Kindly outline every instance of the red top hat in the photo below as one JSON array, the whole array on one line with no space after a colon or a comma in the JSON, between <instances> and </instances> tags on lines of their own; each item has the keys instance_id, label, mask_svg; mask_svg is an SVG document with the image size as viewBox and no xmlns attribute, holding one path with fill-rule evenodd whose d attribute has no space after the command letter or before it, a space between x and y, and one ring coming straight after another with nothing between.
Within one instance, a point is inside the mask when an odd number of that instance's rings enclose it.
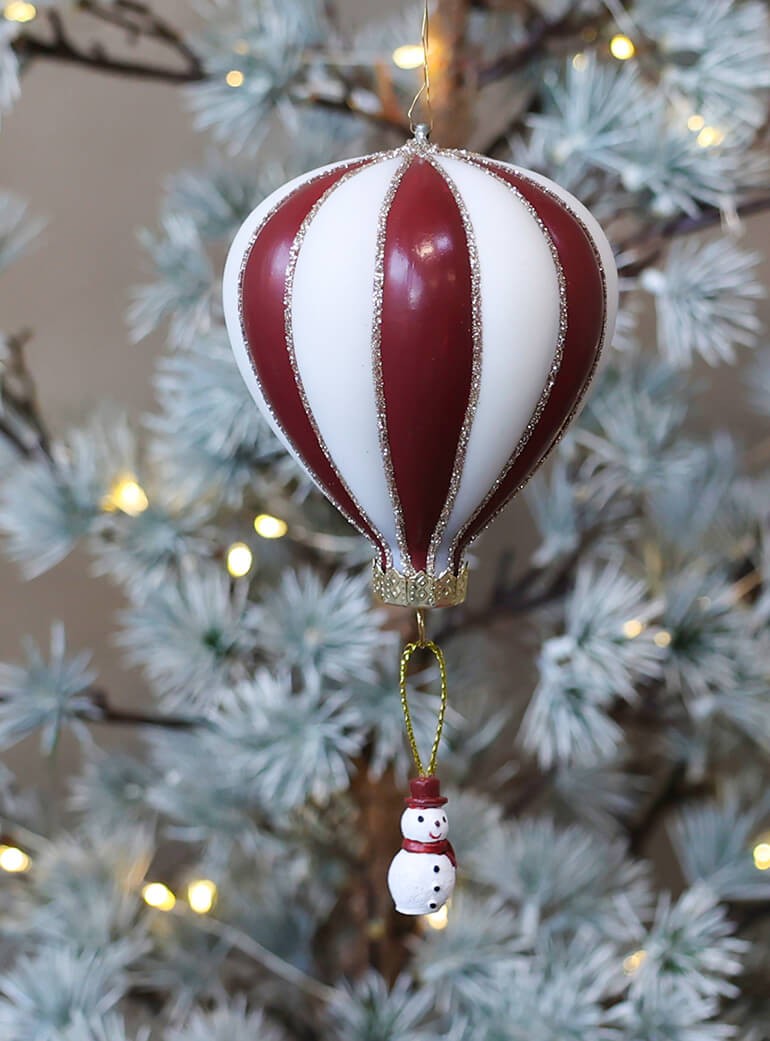
<instances>
[{"instance_id":1,"label":"red top hat","mask_svg":"<svg viewBox=\"0 0 770 1041\"><path fill-rule=\"evenodd\" d=\"M446 797L442 797L440 791L440 780L434 776L423 776L410 781L411 795L405 798L406 805L411 808L428 808L442 806L448 801Z\"/></svg>"}]
</instances>

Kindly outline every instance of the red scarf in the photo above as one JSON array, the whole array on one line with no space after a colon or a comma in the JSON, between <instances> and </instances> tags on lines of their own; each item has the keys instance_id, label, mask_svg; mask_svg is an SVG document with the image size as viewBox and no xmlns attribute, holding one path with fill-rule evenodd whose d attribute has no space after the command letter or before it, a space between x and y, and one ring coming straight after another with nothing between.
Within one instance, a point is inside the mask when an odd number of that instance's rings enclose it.
<instances>
[{"instance_id":1,"label":"red scarf","mask_svg":"<svg viewBox=\"0 0 770 1041\"><path fill-rule=\"evenodd\" d=\"M439 855L446 855L452 864L456 869L457 861L453 848L450 842L446 839L429 842L421 842L407 838L402 839L402 849L414 853L425 853Z\"/></svg>"}]
</instances>

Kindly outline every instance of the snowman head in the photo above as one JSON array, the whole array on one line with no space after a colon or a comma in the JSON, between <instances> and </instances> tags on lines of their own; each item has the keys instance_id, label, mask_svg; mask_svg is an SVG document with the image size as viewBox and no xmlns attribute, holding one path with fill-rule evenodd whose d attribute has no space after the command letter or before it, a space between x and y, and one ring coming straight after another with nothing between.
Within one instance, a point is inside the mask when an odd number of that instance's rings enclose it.
<instances>
[{"instance_id":1,"label":"snowman head","mask_svg":"<svg viewBox=\"0 0 770 1041\"><path fill-rule=\"evenodd\" d=\"M406 800L407 806L401 818L401 830L405 838L421 842L433 842L445 839L448 832L448 822L444 806L448 800L440 795L440 784L435 776L423 776L410 781L410 795Z\"/></svg>"},{"instance_id":2,"label":"snowman head","mask_svg":"<svg viewBox=\"0 0 770 1041\"><path fill-rule=\"evenodd\" d=\"M426 843L443 840L448 836L448 822L446 814L442 806L433 806L431 807L407 807L402 814L401 823L401 830L404 837L413 840Z\"/></svg>"}]
</instances>

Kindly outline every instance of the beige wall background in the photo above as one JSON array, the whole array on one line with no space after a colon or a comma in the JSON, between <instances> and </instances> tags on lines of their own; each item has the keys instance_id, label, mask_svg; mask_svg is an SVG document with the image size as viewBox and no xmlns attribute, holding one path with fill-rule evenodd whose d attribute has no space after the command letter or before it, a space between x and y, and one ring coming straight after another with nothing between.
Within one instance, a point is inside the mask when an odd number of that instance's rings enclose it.
<instances>
[{"instance_id":1,"label":"beige wall background","mask_svg":"<svg viewBox=\"0 0 770 1041\"><path fill-rule=\"evenodd\" d=\"M193 131L179 88L122 79L51 63L39 63L25 76L22 100L3 124L0 139L0 186L21 194L48 223L37 249L0 278L0 327L9 331L32 326L36 335L28 351L46 414L56 432L76 423L97 406L113 403L137 419L152 406L151 373L162 343L157 335L135 346L128 342L124 321L129 287L146 279L150 271L136 240L136 228L155 225L163 183L170 174L202 157L205 141ZM16 568L0 558L0 661L18 660L23 633L46 643L52 619L64 619L73 648L92 648L102 682L118 703L131 704L147 697L140 675L124 666L112 643L115 613L121 605L120 594L105 581L90 577L87 556L78 552L49 574L25 584ZM710 384L701 422L705 429L717 422L751 441L761 434L762 422L744 409L741 367L713 372L699 365L693 376ZM530 545L532 540L524 506L515 504L479 552L489 571L502 544ZM745 243L764 249L770 240L770 217L760 217L746 226ZM374 10L398 9L398 2L347 0L350 16L362 21ZM155 8L182 23L191 16L188 2L165 0ZM37 759L23 747L13 752L11 766ZM111 37L110 44L120 49L124 41Z\"/></svg>"}]
</instances>

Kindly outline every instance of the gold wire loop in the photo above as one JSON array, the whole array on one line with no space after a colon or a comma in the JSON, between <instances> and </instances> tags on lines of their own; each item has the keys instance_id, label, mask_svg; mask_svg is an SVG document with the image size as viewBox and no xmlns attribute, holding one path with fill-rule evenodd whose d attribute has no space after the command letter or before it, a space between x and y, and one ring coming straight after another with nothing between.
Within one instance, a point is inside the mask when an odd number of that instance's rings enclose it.
<instances>
[{"instance_id":1,"label":"gold wire loop","mask_svg":"<svg viewBox=\"0 0 770 1041\"><path fill-rule=\"evenodd\" d=\"M419 776L432 776L435 772L439 747L447 704L447 685L446 666L443 652L433 641L411 642L406 645L401 656L400 669L400 688L401 702L409 744ZM436 658L440 674L440 705L436 730L431 750L427 771L424 768L417 744L408 703L407 688L407 676L409 662L415 651L422 648L430 651Z\"/></svg>"},{"instance_id":2,"label":"gold wire loop","mask_svg":"<svg viewBox=\"0 0 770 1041\"><path fill-rule=\"evenodd\" d=\"M423 83L413 99L407 114L411 131L414 135L420 127L425 136L430 133L433 123L430 90L429 45L429 0L424 0L421 34L421 43L423 55ZM424 95L427 115L427 120L415 124L414 115L415 109Z\"/></svg>"},{"instance_id":3,"label":"gold wire loop","mask_svg":"<svg viewBox=\"0 0 770 1041\"><path fill-rule=\"evenodd\" d=\"M426 626L425 613L423 609L419 608L416 612L417 636L417 643L421 646L425 646L426 642Z\"/></svg>"}]
</instances>

